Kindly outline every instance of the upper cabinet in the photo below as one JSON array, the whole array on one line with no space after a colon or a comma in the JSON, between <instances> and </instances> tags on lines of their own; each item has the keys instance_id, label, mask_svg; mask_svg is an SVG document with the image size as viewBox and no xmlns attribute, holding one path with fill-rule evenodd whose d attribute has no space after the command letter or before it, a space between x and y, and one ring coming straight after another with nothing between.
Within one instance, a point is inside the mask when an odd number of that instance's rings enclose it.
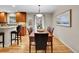
<instances>
[{"instance_id":1,"label":"upper cabinet","mask_svg":"<svg viewBox=\"0 0 79 59\"><path fill-rule=\"evenodd\" d=\"M0 23L8 22L7 21L7 13L5 12L0 12Z\"/></svg>"},{"instance_id":2,"label":"upper cabinet","mask_svg":"<svg viewBox=\"0 0 79 59\"><path fill-rule=\"evenodd\" d=\"M26 22L26 12L16 12L16 22Z\"/></svg>"}]
</instances>

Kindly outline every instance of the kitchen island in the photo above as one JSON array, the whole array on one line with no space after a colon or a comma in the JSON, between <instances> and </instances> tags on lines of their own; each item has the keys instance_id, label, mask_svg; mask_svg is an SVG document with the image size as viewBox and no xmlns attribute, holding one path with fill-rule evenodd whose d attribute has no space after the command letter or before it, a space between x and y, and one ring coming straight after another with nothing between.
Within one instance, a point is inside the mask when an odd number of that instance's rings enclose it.
<instances>
[{"instance_id":1,"label":"kitchen island","mask_svg":"<svg viewBox=\"0 0 79 59\"><path fill-rule=\"evenodd\" d=\"M17 26L0 26L0 32L4 32L4 47L9 47L11 44L11 31L17 30L16 29ZM2 38L0 35L0 40L1 42ZM2 44L0 44L0 47L2 47Z\"/></svg>"}]
</instances>

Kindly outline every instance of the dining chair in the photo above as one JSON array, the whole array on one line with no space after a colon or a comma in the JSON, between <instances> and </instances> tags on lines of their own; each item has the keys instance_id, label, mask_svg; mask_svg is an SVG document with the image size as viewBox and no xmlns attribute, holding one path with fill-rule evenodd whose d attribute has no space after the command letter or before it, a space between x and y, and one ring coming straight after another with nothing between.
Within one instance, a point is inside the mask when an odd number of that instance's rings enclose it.
<instances>
[{"instance_id":1,"label":"dining chair","mask_svg":"<svg viewBox=\"0 0 79 59\"><path fill-rule=\"evenodd\" d=\"M47 43L48 37L48 33L35 33L35 49L37 54L37 50L45 50L45 54L46 53Z\"/></svg>"},{"instance_id":2,"label":"dining chair","mask_svg":"<svg viewBox=\"0 0 79 59\"><path fill-rule=\"evenodd\" d=\"M51 48L51 54L53 51L53 39L54 35L53 34L54 28L50 28L52 29L48 32L53 36L51 37L49 37L47 42L47 46L50 46Z\"/></svg>"},{"instance_id":3,"label":"dining chair","mask_svg":"<svg viewBox=\"0 0 79 59\"><path fill-rule=\"evenodd\" d=\"M27 28L29 34L31 34L33 30L33 28L31 27L29 28Z\"/></svg>"},{"instance_id":4,"label":"dining chair","mask_svg":"<svg viewBox=\"0 0 79 59\"><path fill-rule=\"evenodd\" d=\"M54 28L51 28L50 33L51 34L53 35Z\"/></svg>"},{"instance_id":5,"label":"dining chair","mask_svg":"<svg viewBox=\"0 0 79 59\"><path fill-rule=\"evenodd\" d=\"M31 43L35 42L34 37L31 37L29 36L29 53L31 53L31 46L32 46L36 45ZM26 29L28 30L28 33L29 35L33 32L33 28L31 27Z\"/></svg>"},{"instance_id":6,"label":"dining chair","mask_svg":"<svg viewBox=\"0 0 79 59\"><path fill-rule=\"evenodd\" d=\"M49 25L47 28L48 33L49 32L51 31L51 27Z\"/></svg>"}]
</instances>

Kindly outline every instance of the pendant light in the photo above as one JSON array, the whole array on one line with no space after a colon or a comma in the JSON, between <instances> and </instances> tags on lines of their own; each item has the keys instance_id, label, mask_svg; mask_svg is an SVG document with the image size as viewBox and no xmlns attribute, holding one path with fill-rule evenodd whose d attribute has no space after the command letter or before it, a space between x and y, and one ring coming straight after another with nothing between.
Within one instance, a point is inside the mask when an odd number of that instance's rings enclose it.
<instances>
[{"instance_id":1,"label":"pendant light","mask_svg":"<svg viewBox=\"0 0 79 59\"><path fill-rule=\"evenodd\" d=\"M39 9L39 13L35 15L38 17L42 17L43 16L40 12L40 5L38 5Z\"/></svg>"}]
</instances>

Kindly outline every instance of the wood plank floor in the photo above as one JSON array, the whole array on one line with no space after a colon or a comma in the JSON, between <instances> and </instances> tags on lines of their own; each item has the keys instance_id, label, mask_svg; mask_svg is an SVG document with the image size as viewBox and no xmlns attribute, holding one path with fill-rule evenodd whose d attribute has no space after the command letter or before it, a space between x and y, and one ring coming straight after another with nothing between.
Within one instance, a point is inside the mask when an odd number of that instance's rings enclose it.
<instances>
[{"instance_id":1,"label":"wood plank floor","mask_svg":"<svg viewBox=\"0 0 79 59\"><path fill-rule=\"evenodd\" d=\"M22 41L19 46L15 45L17 44L15 43L11 46L7 48L0 48L0 53L29 53L29 40L28 33L27 35L22 37ZM57 39L55 37L53 40L53 52L56 53L71 53L71 50L68 48ZM47 47L47 53L50 53L51 52L50 47ZM32 47L32 53L35 53L35 49L36 48ZM40 51L41 54L43 51Z\"/></svg>"}]
</instances>

